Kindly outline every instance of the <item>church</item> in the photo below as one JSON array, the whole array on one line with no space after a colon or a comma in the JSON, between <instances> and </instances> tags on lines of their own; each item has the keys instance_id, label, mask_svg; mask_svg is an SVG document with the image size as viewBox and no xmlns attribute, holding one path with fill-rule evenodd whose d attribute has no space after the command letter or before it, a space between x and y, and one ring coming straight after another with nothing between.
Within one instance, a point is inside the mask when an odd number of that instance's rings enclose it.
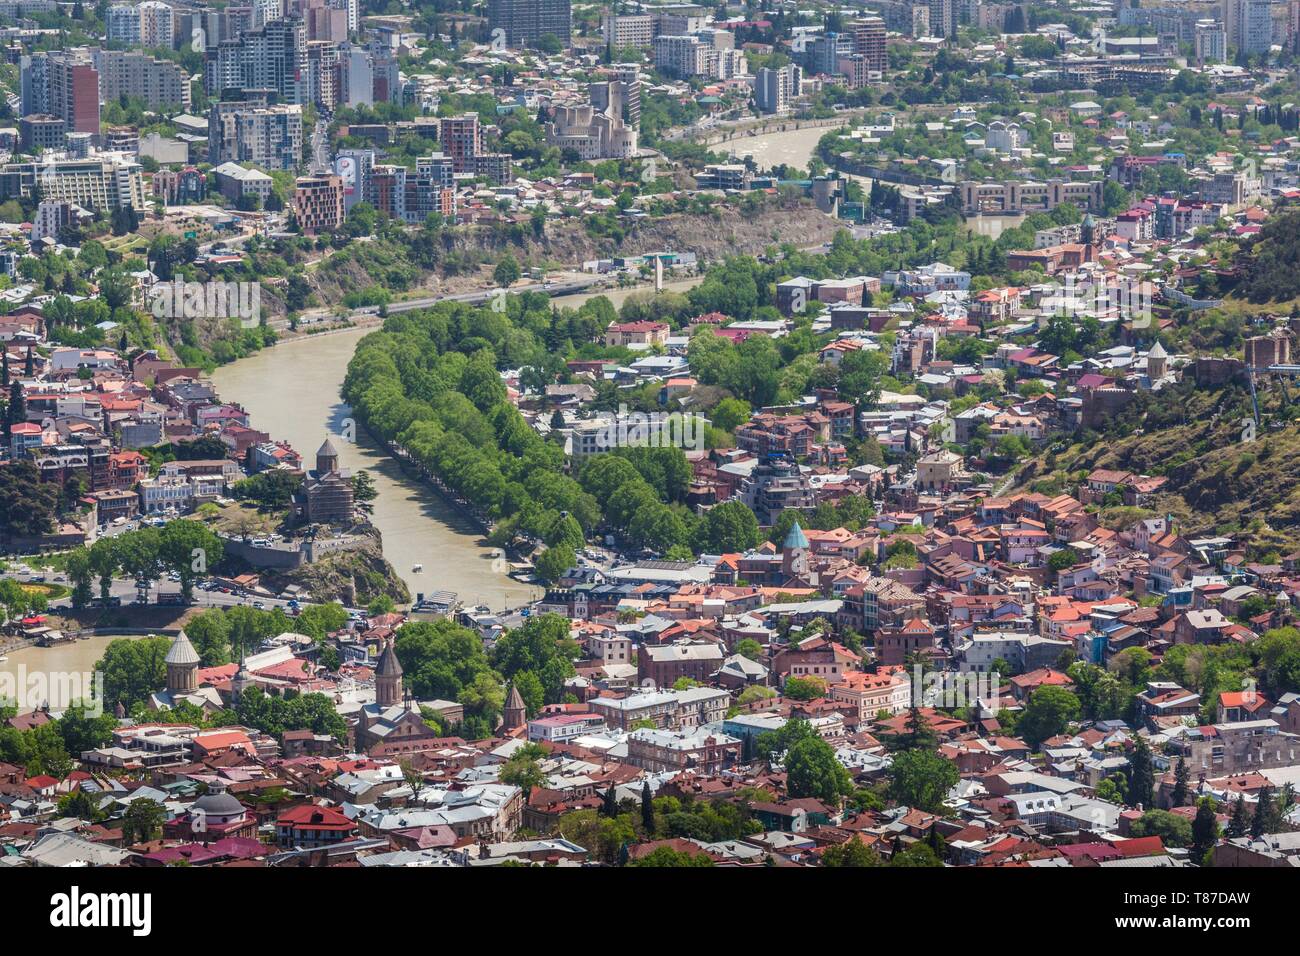
<instances>
[{"instance_id":1,"label":"church","mask_svg":"<svg viewBox=\"0 0 1300 956\"><path fill-rule=\"evenodd\" d=\"M354 497L350 470L340 468L339 453L328 436L316 453L316 467L305 476L303 490L305 505L304 511L307 522L323 524L351 524L354 512Z\"/></svg>"},{"instance_id":2,"label":"church","mask_svg":"<svg viewBox=\"0 0 1300 956\"><path fill-rule=\"evenodd\" d=\"M149 705L151 710L169 710L179 701L187 701L212 713L223 709L224 703L216 689L210 686L198 686L198 672L202 659L182 629L172 641L164 661L166 677L165 689L151 694Z\"/></svg>"},{"instance_id":3,"label":"church","mask_svg":"<svg viewBox=\"0 0 1300 956\"><path fill-rule=\"evenodd\" d=\"M417 703L403 692L402 680L403 672L391 638L385 644L377 664L375 675L375 702L361 707L354 732L356 749L372 756L388 756L413 753L428 749L439 739L438 732L424 721Z\"/></svg>"}]
</instances>

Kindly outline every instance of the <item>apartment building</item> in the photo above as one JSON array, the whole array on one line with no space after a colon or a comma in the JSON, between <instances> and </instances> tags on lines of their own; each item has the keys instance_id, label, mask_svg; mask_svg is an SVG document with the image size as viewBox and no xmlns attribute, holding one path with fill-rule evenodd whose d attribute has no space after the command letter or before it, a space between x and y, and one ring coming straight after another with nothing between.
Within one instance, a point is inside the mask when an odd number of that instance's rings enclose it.
<instances>
[{"instance_id":1,"label":"apartment building","mask_svg":"<svg viewBox=\"0 0 1300 956\"><path fill-rule=\"evenodd\" d=\"M342 224L344 217L344 194L342 177L332 174L300 177L296 180L293 207L298 223L305 235L333 232Z\"/></svg>"},{"instance_id":2,"label":"apartment building","mask_svg":"<svg viewBox=\"0 0 1300 956\"><path fill-rule=\"evenodd\" d=\"M467 172L472 170L474 158L484 151L484 135L477 113L467 113L459 116L445 117L439 121L439 141L443 152L452 158L456 172Z\"/></svg>"},{"instance_id":3,"label":"apartment building","mask_svg":"<svg viewBox=\"0 0 1300 956\"><path fill-rule=\"evenodd\" d=\"M101 154L93 159L52 161L40 163L10 163L0 168L0 198L31 197L38 183L44 200L73 203L88 209L92 208L111 211L128 207L140 210L146 205L142 166L117 154Z\"/></svg>"},{"instance_id":4,"label":"apartment building","mask_svg":"<svg viewBox=\"0 0 1300 956\"><path fill-rule=\"evenodd\" d=\"M572 25L571 0L487 0L487 18L490 31L501 30L507 45L512 47L535 46L546 36L554 36L567 48L571 41Z\"/></svg>"},{"instance_id":5,"label":"apartment building","mask_svg":"<svg viewBox=\"0 0 1300 956\"><path fill-rule=\"evenodd\" d=\"M104 102L116 101L122 96L144 99L150 107L177 106L187 110L191 107L190 79L177 63L154 58L142 53L111 50L95 50L93 56L93 61L99 75L100 93Z\"/></svg>"},{"instance_id":6,"label":"apartment building","mask_svg":"<svg viewBox=\"0 0 1300 956\"><path fill-rule=\"evenodd\" d=\"M228 162L252 163L274 169L294 169L300 164L302 149L302 110L298 105L266 105L265 99L255 98L243 101L228 101L214 104L209 113L209 161L218 165Z\"/></svg>"}]
</instances>

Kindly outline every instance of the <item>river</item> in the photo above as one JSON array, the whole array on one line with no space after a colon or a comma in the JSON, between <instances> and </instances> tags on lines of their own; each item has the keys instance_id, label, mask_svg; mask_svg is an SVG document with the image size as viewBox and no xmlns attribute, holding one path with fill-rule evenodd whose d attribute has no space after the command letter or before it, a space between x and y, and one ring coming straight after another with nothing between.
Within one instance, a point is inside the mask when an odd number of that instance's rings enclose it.
<instances>
[{"instance_id":1,"label":"river","mask_svg":"<svg viewBox=\"0 0 1300 956\"><path fill-rule=\"evenodd\" d=\"M95 636L50 647L28 647L16 650L5 651L6 660L0 663L0 675L11 675L15 684L21 684L24 676L29 680L35 675L42 675L53 686L57 686L55 675L76 675L77 679L92 672L110 642L119 637L111 635ZM19 711L24 712L34 709L45 701L20 701ZM66 701L60 701L52 703L66 704ZM61 676L60 680L69 679Z\"/></svg>"},{"instance_id":2,"label":"river","mask_svg":"<svg viewBox=\"0 0 1300 956\"><path fill-rule=\"evenodd\" d=\"M752 156L760 169L767 169L782 164L805 171L820 139L834 127L806 127L806 128L752 136L743 136L709 147L713 152L734 154L738 158Z\"/></svg>"},{"instance_id":3,"label":"river","mask_svg":"<svg viewBox=\"0 0 1300 956\"><path fill-rule=\"evenodd\" d=\"M367 327L289 339L215 371L211 379L220 397L246 407L252 426L292 445L311 468L316 451L327 435L332 437L344 468L369 470L377 490L373 520L382 535L384 553L414 595L442 590L453 591L467 605L485 604L494 610L518 606L540 596L540 589L508 578L500 554L486 545L480 531L425 484L408 478L393 460L358 427L355 444L342 440L350 410L339 395L346 368L360 339L375 329ZM618 306L630 295L649 291L644 288L604 292ZM698 278L665 282L665 289L683 291L698 282ZM556 297L565 306L576 306L594 294Z\"/></svg>"}]
</instances>

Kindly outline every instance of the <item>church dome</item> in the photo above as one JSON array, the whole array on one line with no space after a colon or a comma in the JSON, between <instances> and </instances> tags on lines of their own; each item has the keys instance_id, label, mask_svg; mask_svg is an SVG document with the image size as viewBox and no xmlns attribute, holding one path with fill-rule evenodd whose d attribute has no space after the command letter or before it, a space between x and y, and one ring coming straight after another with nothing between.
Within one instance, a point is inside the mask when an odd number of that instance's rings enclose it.
<instances>
[{"instance_id":1,"label":"church dome","mask_svg":"<svg viewBox=\"0 0 1300 956\"><path fill-rule=\"evenodd\" d=\"M202 660L182 629L174 639L165 658L165 665L198 665Z\"/></svg>"},{"instance_id":2,"label":"church dome","mask_svg":"<svg viewBox=\"0 0 1300 956\"><path fill-rule=\"evenodd\" d=\"M219 791L206 794L193 803L192 811L199 811L208 818L218 822L228 822L243 816L245 811L243 805L226 791Z\"/></svg>"}]
</instances>

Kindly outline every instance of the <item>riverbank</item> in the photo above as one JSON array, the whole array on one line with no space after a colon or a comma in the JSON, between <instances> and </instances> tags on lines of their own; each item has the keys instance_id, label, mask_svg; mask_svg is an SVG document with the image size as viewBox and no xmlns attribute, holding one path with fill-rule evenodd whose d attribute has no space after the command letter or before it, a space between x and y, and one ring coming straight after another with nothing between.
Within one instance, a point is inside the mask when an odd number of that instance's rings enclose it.
<instances>
[{"instance_id":1,"label":"riverbank","mask_svg":"<svg viewBox=\"0 0 1300 956\"><path fill-rule=\"evenodd\" d=\"M293 337L213 372L212 385L225 400L236 401L247 409L256 427L290 443L307 461L328 436L339 452L341 468L369 471L378 493L371 520L382 536L384 554L413 595L452 590L465 604L486 604L495 610L532 601L538 590L512 580L494 566L494 553L483 539L482 531L436 494L405 473L400 464L358 426L338 395L357 342L373 327L354 327L331 333Z\"/></svg>"}]
</instances>

